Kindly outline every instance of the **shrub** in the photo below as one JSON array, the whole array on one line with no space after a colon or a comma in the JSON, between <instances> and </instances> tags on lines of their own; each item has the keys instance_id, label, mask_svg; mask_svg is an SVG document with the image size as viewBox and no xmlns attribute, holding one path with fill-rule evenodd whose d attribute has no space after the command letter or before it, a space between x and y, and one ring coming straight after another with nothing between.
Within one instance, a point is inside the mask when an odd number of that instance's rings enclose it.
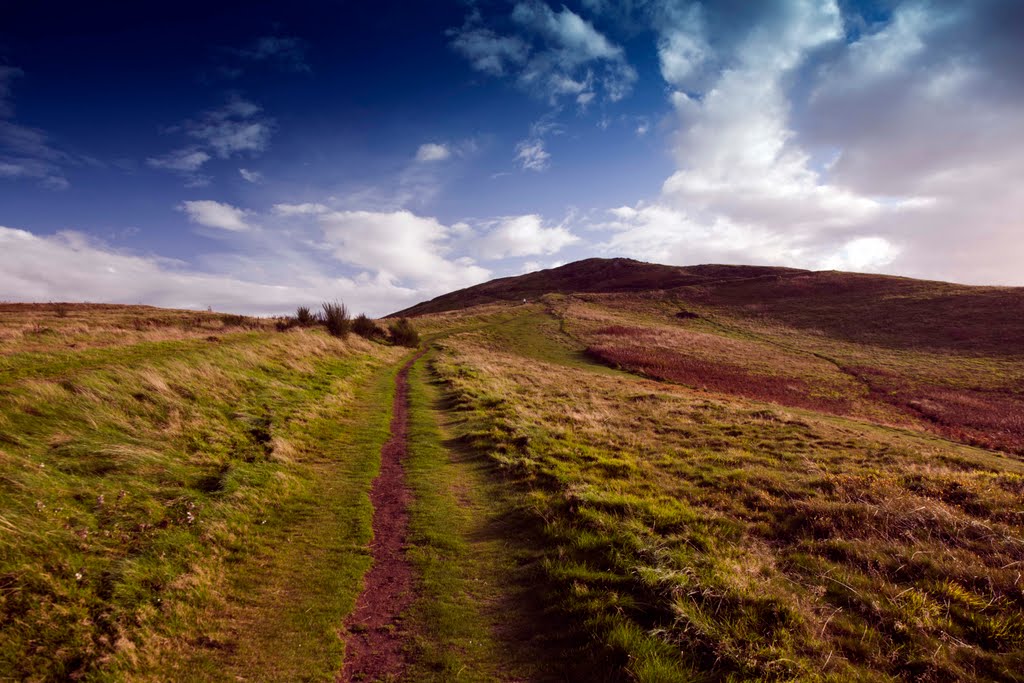
<instances>
[{"instance_id":1,"label":"shrub","mask_svg":"<svg viewBox=\"0 0 1024 683\"><path fill-rule=\"evenodd\" d=\"M314 325L317 321L316 316L308 306L299 306L296 310L296 314L294 320L300 326L306 327Z\"/></svg>"},{"instance_id":2,"label":"shrub","mask_svg":"<svg viewBox=\"0 0 1024 683\"><path fill-rule=\"evenodd\" d=\"M331 335L338 337L346 337L351 330L351 321L349 312L346 306L342 303L336 301L322 303L322 321Z\"/></svg>"},{"instance_id":3,"label":"shrub","mask_svg":"<svg viewBox=\"0 0 1024 683\"><path fill-rule=\"evenodd\" d=\"M390 335L393 343L401 346L414 347L418 346L420 342L420 338L418 333L408 319L404 318L400 318L390 324Z\"/></svg>"},{"instance_id":4,"label":"shrub","mask_svg":"<svg viewBox=\"0 0 1024 683\"><path fill-rule=\"evenodd\" d=\"M360 314L352 321L352 332L358 335L368 339L376 338L384 336L384 332L374 321L364 314Z\"/></svg>"},{"instance_id":5,"label":"shrub","mask_svg":"<svg viewBox=\"0 0 1024 683\"><path fill-rule=\"evenodd\" d=\"M55 315L59 318L66 318L69 312L68 305L64 303L55 303L52 304Z\"/></svg>"}]
</instances>

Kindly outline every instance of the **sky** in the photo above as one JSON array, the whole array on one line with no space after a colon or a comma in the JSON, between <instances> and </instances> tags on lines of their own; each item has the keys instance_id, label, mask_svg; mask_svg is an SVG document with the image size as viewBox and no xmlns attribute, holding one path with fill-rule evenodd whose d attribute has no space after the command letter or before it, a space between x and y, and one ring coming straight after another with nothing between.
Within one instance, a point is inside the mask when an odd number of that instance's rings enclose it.
<instances>
[{"instance_id":1,"label":"sky","mask_svg":"<svg viewBox=\"0 0 1024 683\"><path fill-rule=\"evenodd\" d=\"M95 301L273 314L338 298L356 310L379 316L460 287L591 257L626 257L667 264L740 263L885 273L974 284L1024 285L1024 3L1019 0L654 0L355 2L60 3L0 2L0 301Z\"/></svg>"}]
</instances>

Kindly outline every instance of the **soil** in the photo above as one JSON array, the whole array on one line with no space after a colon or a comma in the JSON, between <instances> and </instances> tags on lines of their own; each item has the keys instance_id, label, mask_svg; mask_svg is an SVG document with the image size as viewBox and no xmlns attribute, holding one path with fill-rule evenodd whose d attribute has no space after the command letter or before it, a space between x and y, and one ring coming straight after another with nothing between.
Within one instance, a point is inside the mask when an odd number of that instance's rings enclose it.
<instances>
[{"instance_id":1,"label":"soil","mask_svg":"<svg viewBox=\"0 0 1024 683\"><path fill-rule=\"evenodd\" d=\"M406 667L406 644L410 635L403 627L401 616L415 598L415 580L413 568L406 555L405 547L408 530L411 493L406 483L402 463L406 457L408 448L408 372L418 355L404 365L397 375L390 438L381 450L381 469L371 488L370 498L374 509L372 524L373 536L370 546L373 564L365 577L364 588L346 624L346 657L339 682L390 680L398 678Z\"/></svg>"}]
</instances>

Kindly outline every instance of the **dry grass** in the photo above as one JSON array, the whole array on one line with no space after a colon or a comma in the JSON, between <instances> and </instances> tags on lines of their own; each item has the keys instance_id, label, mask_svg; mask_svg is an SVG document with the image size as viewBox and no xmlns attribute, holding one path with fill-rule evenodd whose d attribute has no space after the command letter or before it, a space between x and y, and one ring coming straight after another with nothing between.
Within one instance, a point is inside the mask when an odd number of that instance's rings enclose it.
<instances>
[{"instance_id":1,"label":"dry grass","mask_svg":"<svg viewBox=\"0 0 1024 683\"><path fill-rule=\"evenodd\" d=\"M123 328L140 310L70 306L63 316L29 307L6 307L0 318L4 330L27 325L21 314L53 316L54 338L76 334L81 346L71 351L50 343L39 349L33 336L12 340L0 364L0 606L0 678L38 680L145 675L166 679L167 669L198 650L209 655L182 675L190 679L211 677L229 652L204 645L203 634L238 594L247 574L265 571L250 559L264 552L263 544L286 533L297 534L311 500L333 484L330 529L349 529L331 536L340 545L324 563L292 563L306 572L294 585L319 585L308 575L325 566L350 577L318 601L335 612L353 597L365 556L356 547L370 527L362 506L377 450L350 452L336 444L357 442L341 432L342 417L354 402L354 387L395 361L397 352L356 337L344 342L315 331L268 332L264 324L209 315L150 312L162 322L151 329ZM274 604L260 615L271 623L286 612ZM323 640L328 631L312 630L302 637ZM294 545L274 550L283 559ZM211 330L231 331L208 341ZM381 410L381 429L386 433L386 410ZM319 461L331 463L324 473L316 469ZM244 597L257 605L255 591Z\"/></svg>"},{"instance_id":2,"label":"dry grass","mask_svg":"<svg viewBox=\"0 0 1024 683\"><path fill-rule=\"evenodd\" d=\"M580 315L565 314L572 302L553 298L545 306L563 317L536 317L536 306L520 309L524 315L447 338L437 366L465 420L464 437L500 464L544 538L546 579L553 588L545 597L571 625L597 635L603 649L587 655L638 680L687 680L695 678L846 680L1013 680L1024 662L1024 596L1019 585L1024 542L1024 469L1020 463L920 433L744 399L731 390L712 394L603 370L578 355L582 344L561 333L590 334L611 344L637 335L611 326L637 327L639 303L628 326L616 310L590 306ZM661 331L641 339L648 347Z\"/></svg>"}]
</instances>

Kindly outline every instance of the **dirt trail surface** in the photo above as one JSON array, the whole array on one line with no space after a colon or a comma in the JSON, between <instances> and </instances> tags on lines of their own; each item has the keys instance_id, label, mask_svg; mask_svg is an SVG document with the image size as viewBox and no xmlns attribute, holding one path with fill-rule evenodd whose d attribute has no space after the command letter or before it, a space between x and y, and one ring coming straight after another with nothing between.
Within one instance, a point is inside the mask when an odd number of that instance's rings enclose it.
<instances>
[{"instance_id":1,"label":"dirt trail surface","mask_svg":"<svg viewBox=\"0 0 1024 683\"><path fill-rule=\"evenodd\" d=\"M390 440L382 447L380 473L373 482L370 497L374 510L372 525L373 537L370 547L374 564L366 575L364 589L346 623L347 642L345 663L339 680L346 683L350 681L374 681L399 677L406 665L404 647L407 635L400 624L400 615L414 600L414 572L405 552L411 493L406 483L402 463L407 453L408 425L408 372L413 363L421 356L422 352L405 364L396 377Z\"/></svg>"}]
</instances>

